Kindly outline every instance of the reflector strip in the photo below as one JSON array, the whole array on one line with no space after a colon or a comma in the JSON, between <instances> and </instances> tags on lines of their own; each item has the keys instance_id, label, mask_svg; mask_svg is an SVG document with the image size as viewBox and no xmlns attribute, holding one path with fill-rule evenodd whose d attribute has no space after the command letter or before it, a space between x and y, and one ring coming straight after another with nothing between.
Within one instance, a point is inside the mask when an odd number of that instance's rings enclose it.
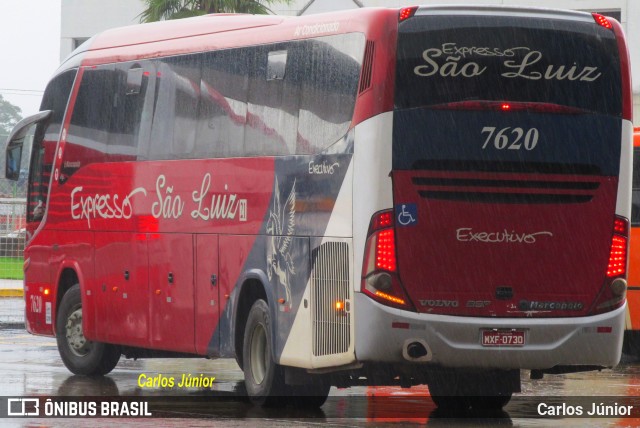
<instances>
[{"instance_id":1,"label":"reflector strip","mask_svg":"<svg viewBox=\"0 0 640 428\"><path fill-rule=\"evenodd\" d=\"M410 328L410 324L409 323L399 322L392 322L392 328L404 329L408 329Z\"/></svg>"}]
</instances>

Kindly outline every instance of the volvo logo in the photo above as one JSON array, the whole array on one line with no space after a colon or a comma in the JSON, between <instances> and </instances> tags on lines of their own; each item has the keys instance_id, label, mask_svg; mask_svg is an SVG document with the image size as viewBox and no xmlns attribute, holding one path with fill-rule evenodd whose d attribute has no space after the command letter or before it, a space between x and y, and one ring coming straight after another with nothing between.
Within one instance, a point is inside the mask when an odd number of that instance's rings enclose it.
<instances>
[{"instance_id":1,"label":"volvo logo","mask_svg":"<svg viewBox=\"0 0 640 428\"><path fill-rule=\"evenodd\" d=\"M456 300L419 300L419 301L422 306L429 307L451 307L456 308L459 306L459 302Z\"/></svg>"}]
</instances>

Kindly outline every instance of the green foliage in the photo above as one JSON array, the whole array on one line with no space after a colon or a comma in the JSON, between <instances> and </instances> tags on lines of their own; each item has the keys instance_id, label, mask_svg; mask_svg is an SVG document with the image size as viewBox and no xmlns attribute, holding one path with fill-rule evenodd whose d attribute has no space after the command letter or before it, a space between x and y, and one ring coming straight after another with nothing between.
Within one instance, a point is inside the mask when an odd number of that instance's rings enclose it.
<instances>
[{"instance_id":1,"label":"green foliage","mask_svg":"<svg viewBox=\"0 0 640 428\"><path fill-rule=\"evenodd\" d=\"M7 101L0 94L0 135L8 135L12 129L17 122L22 119L21 113L21 109Z\"/></svg>"},{"instance_id":2,"label":"green foliage","mask_svg":"<svg viewBox=\"0 0 640 428\"><path fill-rule=\"evenodd\" d=\"M0 279L23 279L23 260L20 258L0 257Z\"/></svg>"},{"instance_id":3,"label":"green foliage","mask_svg":"<svg viewBox=\"0 0 640 428\"><path fill-rule=\"evenodd\" d=\"M268 7L276 3L280 3L291 4L292 0L144 0L147 7L140 15L140 22L153 22L162 20L177 19L215 13L234 13L267 14L272 13Z\"/></svg>"}]
</instances>

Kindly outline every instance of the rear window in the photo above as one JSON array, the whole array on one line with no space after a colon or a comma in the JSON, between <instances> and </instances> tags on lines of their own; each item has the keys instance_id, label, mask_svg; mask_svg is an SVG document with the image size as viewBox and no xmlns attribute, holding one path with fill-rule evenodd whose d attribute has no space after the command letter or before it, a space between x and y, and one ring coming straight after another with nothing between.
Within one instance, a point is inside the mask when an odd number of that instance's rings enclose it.
<instances>
[{"instance_id":1,"label":"rear window","mask_svg":"<svg viewBox=\"0 0 640 428\"><path fill-rule=\"evenodd\" d=\"M399 25L399 36L396 81L396 109L402 109L478 100L551 103L601 114L620 116L622 107L620 67L617 45L613 31L604 28L592 22L568 19L530 18L519 16L449 16L414 16Z\"/></svg>"}]
</instances>

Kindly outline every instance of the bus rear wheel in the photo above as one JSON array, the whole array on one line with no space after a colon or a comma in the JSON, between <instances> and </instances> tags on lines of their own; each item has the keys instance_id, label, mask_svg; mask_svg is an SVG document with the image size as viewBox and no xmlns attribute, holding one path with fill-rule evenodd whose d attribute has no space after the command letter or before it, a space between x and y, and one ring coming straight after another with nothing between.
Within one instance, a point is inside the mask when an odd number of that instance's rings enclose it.
<instances>
[{"instance_id":1,"label":"bus rear wheel","mask_svg":"<svg viewBox=\"0 0 640 428\"><path fill-rule=\"evenodd\" d=\"M511 398L512 394L508 394L496 396L455 396L441 395L432 393L431 398L440 411L459 411L464 412L468 411L481 412L488 412L499 411L508 404Z\"/></svg>"},{"instance_id":2,"label":"bus rear wheel","mask_svg":"<svg viewBox=\"0 0 640 428\"><path fill-rule=\"evenodd\" d=\"M491 412L498 411L508 404L514 391L519 391L520 387L519 370L493 371L470 371L442 370L439 375L434 377L428 385L431 397L440 410L458 411Z\"/></svg>"},{"instance_id":3,"label":"bus rear wheel","mask_svg":"<svg viewBox=\"0 0 640 428\"><path fill-rule=\"evenodd\" d=\"M244 334L243 347L243 365L246 390L250 399L253 403L266 407L278 407L285 404L285 395L284 372L281 366L277 365L273 359L273 347L271 330L272 322L267 303L261 299L254 303L248 315Z\"/></svg>"},{"instance_id":4,"label":"bus rear wheel","mask_svg":"<svg viewBox=\"0 0 640 428\"><path fill-rule=\"evenodd\" d=\"M81 292L79 284L74 284L63 296L59 309L56 321L56 337L58 349L62 360L65 365L72 373L80 375L103 375L111 372L118 362L121 354L119 347L112 345L87 340L84 336L82 328L82 313Z\"/></svg>"}]
</instances>

